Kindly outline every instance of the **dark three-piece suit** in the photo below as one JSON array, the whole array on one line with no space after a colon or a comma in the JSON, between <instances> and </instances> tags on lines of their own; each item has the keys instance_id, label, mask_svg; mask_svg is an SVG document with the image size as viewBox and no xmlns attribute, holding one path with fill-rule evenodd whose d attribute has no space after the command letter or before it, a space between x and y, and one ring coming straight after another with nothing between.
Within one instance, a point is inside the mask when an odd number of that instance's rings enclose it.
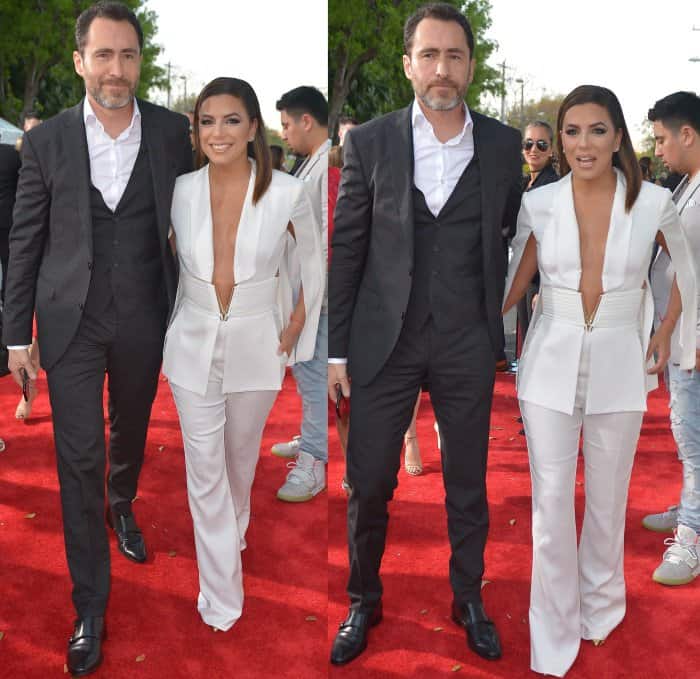
<instances>
[{"instance_id":1,"label":"dark three-piece suit","mask_svg":"<svg viewBox=\"0 0 700 679\"><path fill-rule=\"evenodd\" d=\"M345 138L344 165L336 209L329 286L329 358L347 358L351 387L350 426L347 456L347 479L352 489L348 504L350 578L347 587L353 610L372 610L381 601L380 563L384 549L388 518L387 505L396 486L402 443L421 385L427 382L440 431L449 538L451 544L450 579L456 603L479 602L488 517L485 478L490 414L496 355L502 346L501 304L505 278L502 233L514 227L520 200L520 137L517 131L472 111L475 154L437 218L428 208L423 194L414 186L411 106L352 129Z\"/></svg>"},{"instance_id":2,"label":"dark three-piece suit","mask_svg":"<svg viewBox=\"0 0 700 679\"><path fill-rule=\"evenodd\" d=\"M103 615L109 592L109 547L105 524L104 478L105 466L104 421L102 398L105 373L108 377L110 430L108 495L110 507L119 514L129 513L143 459L146 432L157 385L167 318L174 301L177 283L176 264L168 242L170 205L176 176L192 169L187 118L139 100L142 133L140 149L123 196L113 212L107 207L99 190L92 185L82 102L26 133L10 243L3 339L7 345L26 345L32 342L32 319L35 309L42 364L47 373L53 419L67 558L73 582L73 601L80 618Z\"/></svg>"}]
</instances>

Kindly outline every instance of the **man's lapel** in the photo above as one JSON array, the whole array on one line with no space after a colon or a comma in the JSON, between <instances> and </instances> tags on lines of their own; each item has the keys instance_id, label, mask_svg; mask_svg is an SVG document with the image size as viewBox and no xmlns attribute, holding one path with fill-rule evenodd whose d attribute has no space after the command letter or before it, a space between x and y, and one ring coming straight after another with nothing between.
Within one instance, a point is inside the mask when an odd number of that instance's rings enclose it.
<instances>
[{"instance_id":1,"label":"man's lapel","mask_svg":"<svg viewBox=\"0 0 700 679\"><path fill-rule=\"evenodd\" d=\"M395 119L394 125L387 130L390 137L386 146L389 150L389 157L385 159L391 172L402 231L410 249L410 258L413 259L414 229L414 216L412 191L414 174L414 164L413 141L411 113L412 105L400 111Z\"/></svg>"},{"instance_id":2,"label":"man's lapel","mask_svg":"<svg viewBox=\"0 0 700 679\"><path fill-rule=\"evenodd\" d=\"M493 239L493 217L494 183L499 174L497 164L499 160L492 135L488 131L488 127L483 124L483 116L473 111L469 111L473 121L473 132L475 151L478 157L481 191L481 218L483 259L485 267L490 265Z\"/></svg>"},{"instance_id":3,"label":"man's lapel","mask_svg":"<svg viewBox=\"0 0 700 679\"><path fill-rule=\"evenodd\" d=\"M151 108L148 103L139 100L139 109L141 114L142 136L142 142L146 147L152 179L155 200L159 239L162 248L166 248L170 219L170 206L168 202L168 193L169 169L164 137Z\"/></svg>"},{"instance_id":4,"label":"man's lapel","mask_svg":"<svg viewBox=\"0 0 700 679\"><path fill-rule=\"evenodd\" d=\"M84 241L88 246L89 256L92 260L93 250L92 227L92 220L90 204L90 186L91 180L89 158L83 112L83 100L79 104L68 110L64 122L65 149L69 149L71 162L70 168L66 168L72 175L76 191L76 204L78 209L80 226Z\"/></svg>"},{"instance_id":5,"label":"man's lapel","mask_svg":"<svg viewBox=\"0 0 700 679\"><path fill-rule=\"evenodd\" d=\"M676 207L681 214L689 201L692 200L696 203L700 203L700 173L699 171L691 182L690 180L684 188L679 185L680 191L674 192L674 199L676 199Z\"/></svg>"}]
</instances>

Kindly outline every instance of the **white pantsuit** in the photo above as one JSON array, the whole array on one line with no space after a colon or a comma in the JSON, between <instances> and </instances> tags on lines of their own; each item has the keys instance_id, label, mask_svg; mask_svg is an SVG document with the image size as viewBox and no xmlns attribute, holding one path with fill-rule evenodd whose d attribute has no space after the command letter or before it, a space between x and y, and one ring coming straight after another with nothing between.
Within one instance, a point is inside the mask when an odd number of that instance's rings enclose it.
<instances>
[{"instance_id":1,"label":"white pantsuit","mask_svg":"<svg viewBox=\"0 0 700 679\"><path fill-rule=\"evenodd\" d=\"M626 182L619 171L605 253L602 276L603 294L592 323L586 324L579 287L581 272L578 225L574 209L571 177L524 194L506 289L507 295L529 236L535 237L541 281L540 294L520 360L517 388L528 446L532 479L533 555L530 609L531 669L541 673L563 676L576 659L581 639L605 639L625 615L625 590L623 566L625 513L630 475L648 391L656 386L656 377L647 375L645 359L653 316L653 305L646 278L657 230L663 234L676 268L684 311L678 323L683 350L682 362L686 367L694 364L696 314L694 272L670 192L645 182L631 211L624 211ZM581 539L577 546L574 510L575 475L581 431L583 436L586 504Z\"/></svg>"},{"instance_id":2,"label":"white pantsuit","mask_svg":"<svg viewBox=\"0 0 700 679\"><path fill-rule=\"evenodd\" d=\"M212 281L214 257L208 166L177 179L171 214L180 266L178 294L164 349L163 372L169 379L180 419L185 453L189 506L193 518L200 587L197 607L205 623L227 631L242 614L243 590L240 552L245 546L245 535L250 518L250 496L264 425L282 383L286 365L312 358L322 298L325 271L318 226L303 182L274 171L271 184L257 204L251 203L256 171L254 164L237 232L233 266L236 285L227 313L221 313ZM288 278L287 227L291 223L294 229L306 310L306 322L292 357L277 354L280 333L289 320L293 292Z\"/></svg>"}]
</instances>

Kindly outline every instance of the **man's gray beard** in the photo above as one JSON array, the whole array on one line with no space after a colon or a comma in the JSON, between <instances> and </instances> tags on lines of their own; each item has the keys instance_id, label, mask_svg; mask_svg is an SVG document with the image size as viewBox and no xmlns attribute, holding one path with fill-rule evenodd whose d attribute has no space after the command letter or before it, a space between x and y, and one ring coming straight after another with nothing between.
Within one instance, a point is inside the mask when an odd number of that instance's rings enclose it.
<instances>
[{"instance_id":1,"label":"man's gray beard","mask_svg":"<svg viewBox=\"0 0 700 679\"><path fill-rule=\"evenodd\" d=\"M102 107L109 110L117 110L128 106L134 98L134 92L130 88L127 94L121 98L110 97L108 98L102 95L99 87L90 92L90 93L97 103Z\"/></svg>"},{"instance_id":2,"label":"man's gray beard","mask_svg":"<svg viewBox=\"0 0 700 679\"><path fill-rule=\"evenodd\" d=\"M449 100L435 100L427 93L419 94L419 98L425 105L429 109L437 111L449 111L455 109L463 103L463 94L459 93L453 98Z\"/></svg>"}]
</instances>

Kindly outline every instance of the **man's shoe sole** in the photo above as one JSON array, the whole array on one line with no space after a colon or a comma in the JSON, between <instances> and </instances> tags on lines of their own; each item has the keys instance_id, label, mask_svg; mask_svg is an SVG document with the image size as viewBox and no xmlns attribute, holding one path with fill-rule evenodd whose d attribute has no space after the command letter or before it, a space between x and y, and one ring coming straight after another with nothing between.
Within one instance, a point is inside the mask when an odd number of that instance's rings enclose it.
<instances>
[{"instance_id":1,"label":"man's shoe sole","mask_svg":"<svg viewBox=\"0 0 700 679\"><path fill-rule=\"evenodd\" d=\"M309 501L313 499L317 495L325 490L327 486L325 486L312 493L302 496L283 495L278 492L277 495L277 499L285 502L294 503L301 503Z\"/></svg>"},{"instance_id":2,"label":"man's shoe sole","mask_svg":"<svg viewBox=\"0 0 700 679\"><path fill-rule=\"evenodd\" d=\"M643 519L641 523L645 529L653 532L660 533L668 533L673 534L676 525L669 527L659 527L648 525Z\"/></svg>"},{"instance_id":3,"label":"man's shoe sole","mask_svg":"<svg viewBox=\"0 0 700 679\"><path fill-rule=\"evenodd\" d=\"M296 458L298 451L293 452L289 453L285 453L278 451L271 447L271 453L272 455L282 459L292 459Z\"/></svg>"},{"instance_id":4,"label":"man's shoe sole","mask_svg":"<svg viewBox=\"0 0 700 679\"><path fill-rule=\"evenodd\" d=\"M660 584L670 586L679 586L683 585L688 584L694 581L697 575L692 575L687 578L675 580L659 577L655 574L651 577L654 581Z\"/></svg>"}]
</instances>

